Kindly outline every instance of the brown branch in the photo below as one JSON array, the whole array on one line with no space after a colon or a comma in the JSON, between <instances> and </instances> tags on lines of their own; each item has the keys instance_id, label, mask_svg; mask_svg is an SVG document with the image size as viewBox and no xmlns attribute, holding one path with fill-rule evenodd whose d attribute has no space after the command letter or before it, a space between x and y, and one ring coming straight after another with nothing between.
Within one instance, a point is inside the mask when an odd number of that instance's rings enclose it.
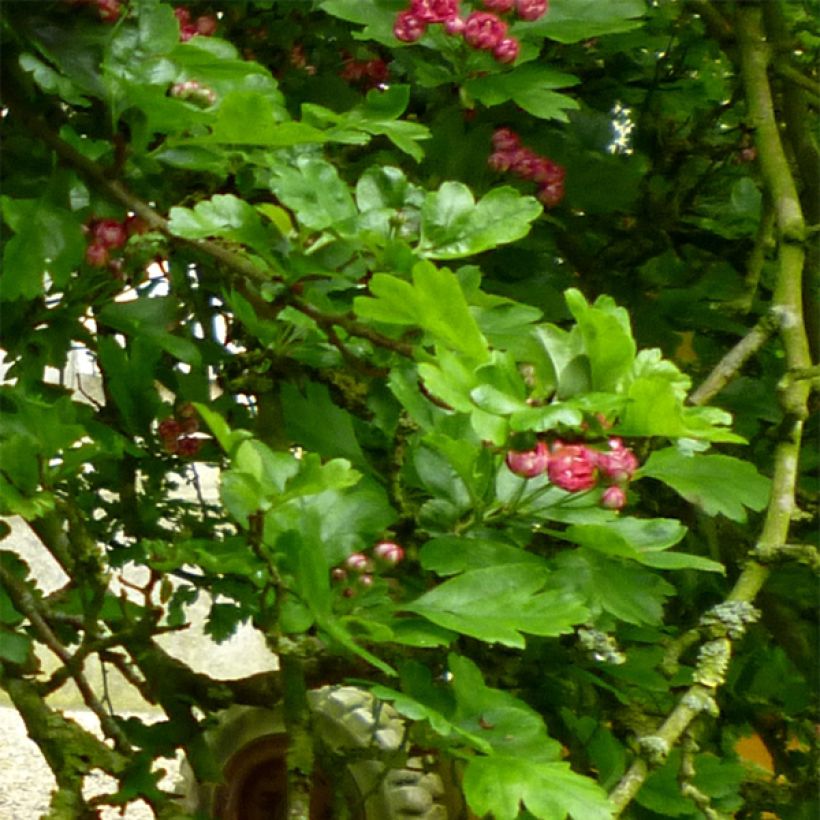
<instances>
[{"instance_id":1,"label":"brown branch","mask_svg":"<svg viewBox=\"0 0 820 820\"><path fill-rule=\"evenodd\" d=\"M296 309L313 319L322 328L337 326L341 328L351 335L366 339L383 348L391 350L407 358L414 358L414 348L408 344L384 335L366 325L360 323L348 314L324 314L313 306L297 297L293 297L289 303Z\"/></svg>"},{"instance_id":2,"label":"brown branch","mask_svg":"<svg viewBox=\"0 0 820 820\"><path fill-rule=\"evenodd\" d=\"M134 750L127 738L115 721L108 714L91 687L82 669L82 658L71 654L52 631L41 611L39 605L27 586L0 565L0 582L17 610L28 618L38 635L41 642L51 650L69 671L86 705L97 717L106 736L114 740L116 749L124 754L132 754Z\"/></svg>"},{"instance_id":3,"label":"brown branch","mask_svg":"<svg viewBox=\"0 0 820 820\"><path fill-rule=\"evenodd\" d=\"M726 386L726 384L737 376L745 362L761 348L777 328L779 321L777 314L771 313L761 319L720 361L699 387L688 398L689 403L695 405L702 405L707 403Z\"/></svg>"},{"instance_id":4,"label":"brown branch","mask_svg":"<svg viewBox=\"0 0 820 820\"><path fill-rule=\"evenodd\" d=\"M773 313L777 316L788 370L797 371L812 366L802 312L801 282L803 271L805 226L795 183L781 142L767 71L769 54L758 5L741 4L735 12L742 80L747 98L750 119L755 129L763 179L776 211L779 244L778 267L773 299ZM785 413L784 433L776 448L770 500L753 559L748 562L723 605L751 605L770 573L765 563L787 543L791 519L795 509L795 492L803 423L807 415L809 388L807 380L790 379L779 393ZM683 696L657 731L644 740L646 752L655 751L658 763L680 739L691 723L701 712L715 709L713 693L722 682L731 651L731 634L702 645L700 658L713 661L708 674L702 674ZM644 754L636 758L609 796L617 817L623 812L641 788L650 771L650 754Z\"/></svg>"},{"instance_id":5,"label":"brown branch","mask_svg":"<svg viewBox=\"0 0 820 820\"><path fill-rule=\"evenodd\" d=\"M52 131L42 118L30 114L22 103L12 94L6 94L6 102L13 116L19 119L27 129L54 150L62 160L72 166L111 198L143 218L150 228L161 233L173 241L203 253L220 263L234 273L259 285L283 280L271 270L263 270L241 254L213 241L202 239L194 240L181 237L172 232L169 221L148 204L127 190L119 181L110 179L99 165L86 157ZM379 346L413 359L413 350L411 346L384 335L344 314L325 314L297 297L293 296L287 299L287 303L314 319L324 331L337 325L351 335L366 339Z\"/></svg>"}]
</instances>

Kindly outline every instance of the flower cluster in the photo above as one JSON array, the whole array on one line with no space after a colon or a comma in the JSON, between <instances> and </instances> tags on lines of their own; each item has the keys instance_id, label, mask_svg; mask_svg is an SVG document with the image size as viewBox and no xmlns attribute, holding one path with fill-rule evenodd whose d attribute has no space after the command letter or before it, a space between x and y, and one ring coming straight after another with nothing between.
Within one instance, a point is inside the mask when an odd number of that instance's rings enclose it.
<instances>
[{"instance_id":1,"label":"flower cluster","mask_svg":"<svg viewBox=\"0 0 820 820\"><path fill-rule=\"evenodd\" d=\"M388 81L389 69L384 60L377 58L366 60L357 60L345 52L342 56L344 60L342 68L339 74L340 78L351 85L360 85L367 89L375 88Z\"/></svg>"},{"instance_id":2,"label":"flower cluster","mask_svg":"<svg viewBox=\"0 0 820 820\"><path fill-rule=\"evenodd\" d=\"M519 18L529 21L536 20L546 13L548 6L547 0L483 0L484 11L473 11L465 18L460 17L460 0L411 0L410 7L397 14L393 31L396 38L404 42L415 42L421 38L430 24L442 23L446 33L452 36L462 36L466 43L473 48L490 52L499 63L513 63L518 56L520 45L518 40L508 35L508 23L499 16L514 10Z\"/></svg>"},{"instance_id":3,"label":"flower cluster","mask_svg":"<svg viewBox=\"0 0 820 820\"><path fill-rule=\"evenodd\" d=\"M176 418L166 418L158 424L158 433L162 442L164 450L169 453L187 457L194 457L202 446L203 440L192 435L198 431L199 425L195 408L189 403L185 403L177 410Z\"/></svg>"},{"instance_id":4,"label":"flower cluster","mask_svg":"<svg viewBox=\"0 0 820 820\"><path fill-rule=\"evenodd\" d=\"M404 549L398 544L388 541L380 541L372 548L372 558L361 552L353 553L347 557L343 565L334 568L331 572L332 579L336 582L347 582L352 575L354 581L361 587L368 588L374 584L374 572L377 566L388 568L398 565L405 557ZM357 591L349 585L344 588L343 593L345 597L353 597Z\"/></svg>"},{"instance_id":5,"label":"flower cluster","mask_svg":"<svg viewBox=\"0 0 820 820\"><path fill-rule=\"evenodd\" d=\"M499 128L494 133L492 139L493 150L488 159L489 166L495 171L512 173L523 179L535 182L538 186L537 198L546 206L551 208L560 203L564 195L564 184L566 173L564 167L545 156L541 155L521 144L520 136L508 128Z\"/></svg>"},{"instance_id":6,"label":"flower cluster","mask_svg":"<svg viewBox=\"0 0 820 820\"><path fill-rule=\"evenodd\" d=\"M93 219L84 225L84 231L90 240L85 253L85 262L93 267L101 267L110 266L112 262L112 252L122 249L131 235L145 232L149 228L144 220L136 216L129 216L122 222L111 218Z\"/></svg>"},{"instance_id":7,"label":"flower cluster","mask_svg":"<svg viewBox=\"0 0 820 820\"><path fill-rule=\"evenodd\" d=\"M180 41L186 42L196 35L207 36L211 36L215 34L217 27L217 21L215 17L211 15L202 15L192 20L190 12L187 8L181 7L175 7L174 12L180 26Z\"/></svg>"},{"instance_id":8,"label":"flower cluster","mask_svg":"<svg viewBox=\"0 0 820 820\"><path fill-rule=\"evenodd\" d=\"M602 451L581 443L569 443L557 438L548 444L540 439L532 450L524 451L507 451L506 460L507 467L514 473L525 478L531 478L545 473L551 483L569 492L579 492L593 489L603 481L608 484L601 497L601 505L609 509L620 510L626 503L626 487L638 466L638 459L619 437L609 437L608 450Z\"/></svg>"}]
</instances>

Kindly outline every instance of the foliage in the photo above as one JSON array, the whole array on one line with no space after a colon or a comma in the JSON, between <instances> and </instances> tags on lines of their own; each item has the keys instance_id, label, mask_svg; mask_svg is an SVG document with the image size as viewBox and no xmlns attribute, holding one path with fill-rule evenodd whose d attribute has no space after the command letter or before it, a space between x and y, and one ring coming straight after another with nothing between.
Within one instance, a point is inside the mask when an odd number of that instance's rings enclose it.
<instances>
[{"instance_id":1,"label":"foliage","mask_svg":"<svg viewBox=\"0 0 820 820\"><path fill-rule=\"evenodd\" d=\"M810 547L813 455L801 451L815 361L816 249L804 237L820 220L816 201L817 9L813 0L785 4L558 0L537 20L515 3L503 50L432 16L415 32L396 16L448 3L350 0L190 2L175 10L166 0L58 0L3 3L3 266L0 283L5 380L0 389L0 514L24 518L71 579L47 597L9 540L0 554L0 681L58 777L50 817L84 816L83 778L97 767L119 778L112 805L144 798L161 818L183 815L152 773L154 760L180 747L203 779L214 773L201 737L213 715L232 703L270 706L283 684L356 680L411 720L406 753L429 749L453 765L467 805L477 816L557 818L652 817L807 816L815 793L816 552ZM280 671L218 684L166 655L155 638L188 625L192 603L208 601L207 632L218 643L249 623L280 657ZM118 671L167 717L157 731L109 711L82 671L90 656ZM113 746L85 737L82 756L54 753L66 725L47 698L72 679ZM761 737L775 761L773 778L738 758L736 742L749 733ZM92 361L100 396L62 378L80 349ZM218 473L219 496L202 495L201 476ZM47 673L40 659L47 649L61 664ZM143 570L141 585L121 585L135 567Z\"/></svg>"}]
</instances>

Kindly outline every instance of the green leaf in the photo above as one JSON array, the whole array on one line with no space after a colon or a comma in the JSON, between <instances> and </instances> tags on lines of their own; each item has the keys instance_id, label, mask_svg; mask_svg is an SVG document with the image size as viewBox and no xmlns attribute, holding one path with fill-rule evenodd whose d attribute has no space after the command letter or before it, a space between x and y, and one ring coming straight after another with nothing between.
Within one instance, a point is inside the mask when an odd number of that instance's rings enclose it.
<instances>
[{"instance_id":1,"label":"green leaf","mask_svg":"<svg viewBox=\"0 0 820 820\"><path fill-rule=\"evenodd\" d=\"M722 514L734 521L745 522L747 517L746 508L758 511L763 509L768 502L771 484L770 479L758 473L753 464L725 455L683 454L678 448L667 448L653 453L636 474L636 478L651 477L662 481L674 489L688 501L700 507L709 515Z\"/></svg>"},{"instance_id":2,"label":"green leaf","mask_svg":"<svg viewBox=\"0 0 820 820\"><path fill-rule=\"evenodd\" d=\"M266 494L282 494L290 480L300 471L300 462L291 452L275 452L261 442L255 439L248 439L240 443L232 459L233 466L237 471L249 474L257 480Z\"/></svg>"},{"instance_id":3,"label":"green leaf","mask_svg":"<svg viewBox=\"0 0 820 820\"><path fill-rule=\"evenodd\" d=\"M469 571L439 585L403 608L422 615L437 624L490 643L497 642L507 646L523 648L525 643L522 633L553 637L571 631L573 625L583 621L589 613L573 594L556 590L544 590L548 573L536 570L530 565L511 565Z\"/></svg>"},{"instance_id":4,"label":"green leaf","mask_svg":"<svg viewBox=\"0 0 820 820\"><path fill-rule=\"evenodd\" d=\"M685 553L663 552L678 543L685 536L686 528L674 519L642 519L627 517L600 524L571 525L564 533L567 538L575 543L603 554L630 558L647 566L666 569L694 569L725 573L723 565L710 559Z\"/></svg>"},{"instance_id":5,"label":"green leaf","mask_svg":"<svg viewBox=\"0 0 820 820\"><path fill-rule=\"evenodd\" d=\"M386 136L394 145L417 161L421 161L424 154L417 141L429 139L431 135L429 129L420 123L403 121L398 119L407 107L410 97L410 87L406 85L391 84L387 89L374 89L368 92L364 103L337 117L340 128L354 128L375 136Z\"/></svg>"},{"instance_id":6,"label":"green leaf","mask_svg":"<svg viewBox=\"0 0 820 820\"><path fill-rule=\"evenodd\" d=\"M336 168L325 160L313 157L299 157L296 162L296 167L280 166L274 168L271 176L270 187L283 203L294 212L301 225L312 230L321 230L332 226L340 229L340 224L355 217L357 210L347 185L339 176Z\"/></svg>"},{"instance_id":7,"label":"green leaf","mask_svg":"<svg viewBox=\"0 0 820 820\"><path fill-rule=\"evenodd\" d=\"M0 659L4 660L17 664L21 664L25 663L32 649L32 641L27 635L13 631L0 623Z\"/></svg>"},{"instance_id":8,"label":"green leaf","mask_svg":"<svg viewBox=\"0 0 820 820\"><path fill-rule=\"evenodd\" d=\"M556 558L556 581L574 591L583 598L594 613L603 610L628 623L639 624L661 624L663 616L664 599L675 593L675 589L660 576L633 563L616 558L611 558L583 549L578 551L564 552Z\"/></svg>"},{"instance_id":9,"label":"green leaf","mask_svg":"<svg viewBox=\"0 0 820 820\"><path fill-rule=\"evenodd\" d=\"M82 262L87 244L79 221L75 214L54 203L54 193L48 192L40 199L16 199L6 196L0 197L3 218L15 235L6 240L3 252L3 268L0 277L0 293L4 302L22 298L33 299L45 290L46 274L57 287L64 285L70 275Z\"/></svg>"},{"instance_id":10,"label":"green leaf","mask_svg":"<svg viewBox=\"0 0 820 820\"><path fill-rule=\"evenodd\" d=\"M510 420L511 429L516 432L527 431L544 432L564 425L570 427L578 427L583 421L583 415L578 409L561 402L554 402L544 406L528 407L513 413Z\"/></svg>"},{"instance_id":11,"label":"green leaf","mask_svg":"<svg viewBox=\"0 0 820 820\"><path fill-rule=\"evenodd\" d=\"M604 392L614 392L632 368L636 353L636 345L632 336L628 311L623 308L617 307L611 297L601 296L590 306L578 289L568 289L565 294L567 304L576 321L578 330L583 340L583 346L589 361L592 379L592 389Z\"/></svg>"},{"instance_id":12,"label":"green leaf","mask_svg":"<svg viewBox=\"0 0 820 820\"><path fill-rule=\"evenodd\" d=\"M630 384L626 394L628 401L622 418L614 432L626 436L661 436L669 438L700 438L711 441L743 443L743 438L719 426L732 420L722 412L715 414L709 412L714 408L685 407L676 390L675 383L662 373L654 373L646 376L639 376Z\"/></svg>"},{"instance_id":13,"label":"green leaf","mask_svg":"<svg viewBox=\"0 0 820 820\"><path fill-rule=\"evenodd\" d=\"M418 253L433 259L450 259L473 255L500 245L516 241L526 235L530 229L530 223L542 213L542 206L532 196L523 196L511 187L494 188L476 203L469 187L460 182L444 182L437 191L428 193L421 210L421 237Z\"/></svg>"},{"instance_id":14,"label":"green leaf","mask_svg":"<svg viewBox=\"0 0 820 820\"><path fill-rule=\"evenodd\" d=\"M490 816L495 820L517 820L522 804L534 817L546 820L563 820L568 814L575 820L607 820L613 816L613 811L603 790L592 780L572 771L568 763L536 761L517 756L495 754L471 758L465 771L463 785L465 794L471 809L479 816Z\"/></svg>"},{"instance_id":15,"label":"green leaf","mask_svg":"<svg viewBox=\"0 0 820 820\"><path fill-rule=\"evenodd\" d=\"M281 398L285 424L288 436L305 448L317 452L326 457L341 457L347 459L355 465L369 470L369 465L357 439L351 415L333 402L326 386L308 381L301 392L295 385L287 383L282 386Z\"/></svg>"},{"instance_id":16,"label":"green leaf","mask_svg":"<svg viewBox=\"0 0 820 820\"><path fill-rule=\"evenodd\" d=\"M578 78L547 66L534 63L528 63L509 71L468 80L464 87L470 95L487 106L494 106L511 100L523 109L534 116L543 119L554 119L564 122L568 121L566 110L578 110L579 105L572 97L551 90L576 85L580 82Z\"/></svg>"},{"instance_id":17,"label":"green leaf","mask_svg":"<svg viewBox=\"0 0 820 820\"><path fill-rule=\"evenodd\" d=\"M369 287L372 297L356 297L353 308L360 317L391 324L416 325L422 328L438 342L466 356L466 364L484 362L489 357L486 340L478 327L456 276L446 268L439 269L430 262L420 262L414 267L412 284L389 274L375 274L371 279ZM442 350L440 358L446 355Z\"/></svg>"},{"instance_id":18,"label":"green leaf","mask_svg":"<svg viewBox=\"0 0 820 820\"><path fill-rule=\"evenodd\" d=\"M81 107L87 107L91 102L70 79L61 75L31 53L23 53L19 59L20 66L25 72L30 73L35 83L44 91L49 94L56 94L67 103Z\"/></svg>"},{"instance_id":19,"label":"green leaf","mask_svg":"<svg viewBox=\"0 0 820 820\"><path fill-rule=\"evenodd\" d=\"M222 472L220 486L220 498L231 515L244 527L248 526L250 516L271 506L260 482L250 474L229 470Z\"/></svg>"},{"instance_id":20,"label":"green leaf","mask_svg":"<svg viewBox=\"0 0 820 820\"><path fill-rule=\"evenodd\" d=\"M189 239L202 239L218 237L248 245L263 256L267 255L273 242L274 238L263 225L259 214L253 206L232 194L217 194L210 199L199 202L193 209L174 207L170 209L169 228L173 234Z\"/></svg>"},{"instance_id":21,"label":"green leaf","mask_svg":"<svg viewBox=\"0 0 820 820\"><path fill-rule=\"evenodd\" d=\"M539 556L518 547L498 541L469 538L451 535L431 539L421 548L420 557L422 567L439 575L451 575L473 569L514 564L525 564L535 567L546 568L546 561Z\"/></svg>"},{"instance_id":22,"label":"green leaf","mask_svg":"<svg viewBox=\"0 0 820 820\"><path fill-rule=\"evenodd\" d=\"M681 750L673 749L664 765L652 772L646 780L636 798L636 802L642 806L664 817L690 817L696 814L696 806L692 800L683 796L680 790L679 775L681 763Z\"/></svg>"},{"instance_id":23,"label":"green leaf","mask_svg":"<svg viewBox=\"0 0 820 820\"><path fill-rule=\"evenodd\" d=\"M626 32L641 26L643 22L639 18L646 13L646 5L644 0L609 0L605 3L595 0L563 0L552 4L548 13L539 20L529 24L520 24L513 27L513 33L528 34L545 37L564 43L574 43L607 34Z\"/></svg>"},{"instance_id":24,"label":"green leaf","mask_svg":"<svg viewBox=\"0 0 820 820\"><path fill-rule=\"evenodd\" d=\"M157 297L143 296L137 299L125 302L112 302L105 306L97 316L98 321L116 330L151 342L186 364L197 366L201 363L201 355L198 345L189 339L171 334L165 328L178 322L180 313L179 305L174 297Z\"/></svg>"}]
</instances>

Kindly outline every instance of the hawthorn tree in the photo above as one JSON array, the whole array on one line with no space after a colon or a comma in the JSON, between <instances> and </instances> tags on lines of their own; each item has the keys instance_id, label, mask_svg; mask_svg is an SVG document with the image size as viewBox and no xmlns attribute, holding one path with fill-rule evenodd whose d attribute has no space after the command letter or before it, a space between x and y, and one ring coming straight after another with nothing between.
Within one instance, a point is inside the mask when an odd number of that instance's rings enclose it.
<instances>
[{"instance_id":1,"label":"hawthorn tree","mask_svg":"<svg viewBox=\"0 0 820 820\"><path fill-rule=\"evenodd\" d=\"M555 818L816 816L816 483L810 396L817 372L818 173L818 5L815 0L752 2L605 0L242 0L173 4L159 0L6 1L2 7L2 347L7 368L0 394L0 512L23 518L71 579L48 596L9 542L0 551L0 683L56 775L49 818L91 818L99 806L144 799L159 817L184 817L175 796L158 787L155 760L183 749L197 779L219 777L202 733L228 705L287 706L289 816L306 817L311 760L323 750L305 701L310 687L353 680L409 719L403 750L434 752L474 816ZM249 622L280 658L276 672L216 682L168 655L156 637L188 625L188 606L205 594L211 602L206 630L219 642ZM124 716L89 683L84 664L92 658L117 671L165 716L154 726ZM88 354L102 382L102 402L46 376L47 367L63 371L77 347ZM109 742L87 733L53 706L53 694L72 679ZM760 738L773 759L773 774L739 759L736 742L749 734ZM219 499L175 493L207 467L219 470ZM82 783L93 769L117 777L119 792L86 800ZM111 585L137 566L145 584L120 595Z\"/></svg>"}]
</instances>

